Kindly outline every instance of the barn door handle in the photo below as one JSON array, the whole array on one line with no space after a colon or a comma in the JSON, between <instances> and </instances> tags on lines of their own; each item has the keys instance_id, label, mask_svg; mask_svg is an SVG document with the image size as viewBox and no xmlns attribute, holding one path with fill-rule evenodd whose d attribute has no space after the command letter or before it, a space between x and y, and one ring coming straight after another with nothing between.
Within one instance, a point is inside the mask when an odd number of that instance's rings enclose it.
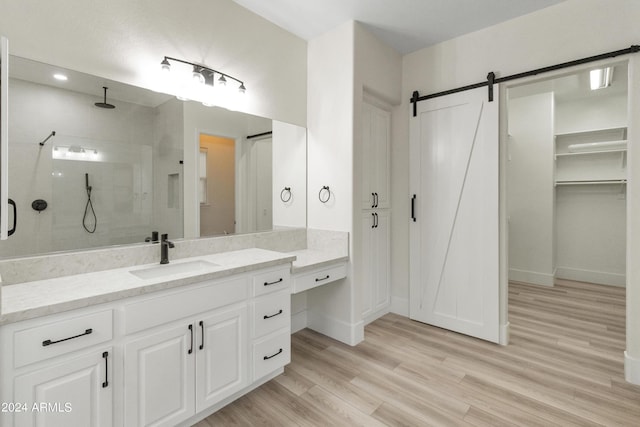
<instances>
[{"instance_id":1,"label":"barn door handle","mask_svg":"<svg viewBox=\"0 0 640 427\"><path fill-rule=\"evenodd\" d=\"M411 219L414 221L412 222L416 222L415 211L415 205L416 195L414 194L411 199Z\"/></svg>"}]
</instances>

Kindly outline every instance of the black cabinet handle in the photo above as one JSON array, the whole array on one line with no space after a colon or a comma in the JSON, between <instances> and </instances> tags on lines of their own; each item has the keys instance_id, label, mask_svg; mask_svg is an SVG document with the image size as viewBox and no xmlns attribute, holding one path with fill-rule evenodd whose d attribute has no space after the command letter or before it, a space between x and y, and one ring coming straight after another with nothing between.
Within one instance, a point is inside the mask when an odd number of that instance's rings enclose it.
<instances>
[{"instance_id":1,"label":"black cabinet handle","mask_svg":"<svg viewBox=\"0 0 640 427\"><path fill-rule=\"evenodd\" d=\"M199 325L201 329L201 343L199 347L199 350L203 350L204 346L205 333L204 332L204 325L203 321L199 321Z\"/></svg>"},{"instance_id":2,"label":"black cabinet handle","mask_svg":"<svg viewBox=\"0 0 640 427\"><path fill-rule=\"evenodd\" d=\"M374 213L374 217L375 223L374 228L378 228L378 214L376 213Z\"/></svg>"},{"instance_id":3,"label":"black cabinet handle","mask_svg":"<svg viewBox=\"0 0 640 427\"><path fill-rule=\"evenodd\" d=\"M279 315L283 313L283 311L281 308L277 313L270 315L265 315L264 314L263 319L267 319L272 318Z\"/></svg>"},{"instance_id":4,"label":"black cabinet handle","mask_svg":"<svg viewBox=\"0 0 640 427\"><path fill-rule=\"evenodd\" d=\"M374 208L375 206L375 193L372 192L371 194L372 196L372 203L371 208Z\"/></svg>"},{"instance_id":5,"label":"black cabinet handle","mask_svg":"<svg viewBox=\"0 0 640 427\"><path fill-rule=\"evenodd\" d=\"M191 324L187 326L190 332L190 340L191 344L190 345L190 349L188 350L188 354L192 354L193 350L193 325Z\"/></svg>"},{"instance_id":6,"label":"black cabinet handle","mask_svg":"<svg viewBox=\"0 0 640 427\"><path fill-rule=\"evenodd\" d=\"M377 208L378 206L378 193L376 192L374 193L375 201L375 206L373 207Z\"/></svg>"},{"instance_id":7,"label":"black cabinet handle","mask_svg":"<svg viewBox=\"0 0 640 427\"><path fill-rule=\"evenodd\" d=\"M415 211L415 205L416 195L414 194L411 199L411 219L414 221L412 222L416 222Z\"/></svg>"},{"instance_id":8,"label":"black cabinet handle","mask_svg":"<svg viewBox=\"0 0 640 427\"><path fill-rule=\"evenodd\" d=\"M283 278L280 278L279 280L271 282L264 282L263 286L267 286L279 283L283 281Z\"/></svg>"},{"instance_id":9,"label":"black cabinet handle","mask_svg":"<svg viewBox=\"0 0 640 427\"><path fill-rule=\"evenodd\" d=\"M53 341L49 339L42 342L42 346L47 346L58 343L62 342L81 337L87 335L91 334L93 332L92 328L90 328L85 330L85 332L71 337L69 337L62 339Z\"/></svg>"},{"instance_id":10,"label":"black cabinet handle","mask_svg":"<svg viewBox=\"0 0 640 427\"><path fill-rule=\"evenodd\" d=\"M11 205L13 209L13 223L12 228L8 230L8 236L10 236L14 234L16 230L17 218L17 210L15 202L11 199L8 199L8 205Z\"/></svg>"},{"instance_id":11,"label":"black cabinet handle","mask_svg":"<svg viewBox=\"0 0 640 427\"><path fill-rule=\"evenodd\" d=\"M330 275L325 276L327 277L319 278L315 278L315 281L318 282L326 280L330 278Z\"/></svg>"},{"instance_id":12,"label":"black cabinet handle","mask_svg":"<svg viewBox=\"0 0 640 427\"><path fill-rule=\"evenodd\" d=\"M263 360L267 360L272 358L282 353L284 349L280 348L279 351L274 354L270 356L265 356L264 355Z\"/></svg>"},{"instance_id":13,"label":"black cabinet handle","mask_svg":"<svg viewBox=\"0 0 640 427\"><path fill-rule=\"evenodd\" d=\"M108 351L107 353L106 351L102 353L102 357L105 361L105 380L102 384L102 388L104 388L108 387L109 383L108 382Z\"/></svg>"},{"instance_id":14,"label":"black cabinet handle","mask_svg":"<svg viewBox=\"0 0 640 427\"><path fill-rule=\"evenodd\" d=\"M371 228L375 228L375 214L373 213L371 213L372 217L372 224Z\"/></svg>"}]
</instances>

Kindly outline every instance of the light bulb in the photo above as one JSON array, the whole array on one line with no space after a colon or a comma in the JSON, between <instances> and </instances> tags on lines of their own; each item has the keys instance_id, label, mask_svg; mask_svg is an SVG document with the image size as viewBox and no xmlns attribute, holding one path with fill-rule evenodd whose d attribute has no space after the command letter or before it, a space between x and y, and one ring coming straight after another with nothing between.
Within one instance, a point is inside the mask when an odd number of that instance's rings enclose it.
<instances>
[{"instance_id":1,"label":"light bulb","mask_svg":"<svg viewBox=\"0 0 640 427\"><path fill-rule=\"evenodd\" d=\"M199 67L195 66L193 68L193 72L192 77L193 75L193 80L198 84L204 84L205 82L205 78L201 72Z\"/></svg>"},{"instance_id":2,"label":"light bulb","mask_svg":"<svg viewBox=\"0 0 640 427\"><path fill-rule=\"evenodd\" d=\"M223 74L222 74L218 80L218 84L220 84L222 86L226 86L227 81Z\"/></svg>"},{"instance_id":3,"label":"light bulb","mask_svg":"<svg viewBox=\"0 0 640 427\"><path fill-rule=\"evenodd\" d=\"M241 83L238 89L238 91L242 94L244 94L246 92L246 88L243 83Z\"/></svg>"}]
</instances>

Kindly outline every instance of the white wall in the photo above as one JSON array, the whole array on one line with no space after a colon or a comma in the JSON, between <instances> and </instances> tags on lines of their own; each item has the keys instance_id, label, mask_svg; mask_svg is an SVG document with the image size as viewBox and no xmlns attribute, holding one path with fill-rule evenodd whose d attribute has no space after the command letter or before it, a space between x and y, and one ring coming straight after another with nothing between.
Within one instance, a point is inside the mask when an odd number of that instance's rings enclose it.
<instances>
[{"instance_id":1,"label":"white wall","mask_svg":"<svg viewBox=\"0 0 640 427\"><path fill-rule=\"evenodd\" d=\"M407 193L408 185L408 138L404 137L408 125L410 109L409 99L414 89L426 94L483 81L489 71L496 71L498 77L619 49L638 43L640 39L640 27L636 22L640 12L640 2L633 0L568 0L560 4L403 56L403 80L402 99L403 107L399 109L403 129L394 131L394 155L399 156L391 163L405 168L392 167L392 182ZM640 383L640 331L640 274L640 267L627 268L627 329L629 333L627 343L627 366L637 366L637 378ZM408 282L406 275L397 273L408 269L408 261L395 258L396 265L392 268L394 296L408 297ZM408 244L408 229L402 224L393 224L392 233L395 237L392 251L403 250ZM637 259L640 253L640 229L634 228L629 221L628 237L631 241L627 255L631 259ZM631 180L640 179L640 162L640 152L631 151L629 155L629 175ZM640 209L640 191L631 182L628 186L629 210ZM408 218L408 205L406 198L393 205L394 216ZM634 97L630 101L637 116L639 107L634 105L640 101ZM636 89L640 86L640 75L635 75ZM635 67L639 66L636 60L637 55L631 55ZM500 322L506 321L506 312L502 312ZM634 126L640 125L634 115ZM631 173L632 163L636 171ZM633 139L633 128L629 137Z\"/></svg>"},{"instance_id":2,"label":"white wall","mask_svg":"<svg viewBox=\"0 0 640 427\"><path fill-rule=\"evenodd\" d=\"M308 228L344 231L350 232L350 261L347 278L337 284L309 291L307 300L309 321L311 327L350 344L355 344L363 339L363 325L361 317L361 299L362 290L357 271L360 255L357 243L359 227L359 181L355 178L360 176L361 102L365 89L387 103L399 103L401 56L369 33L358 23L348 22L309 42L308 61ZM323 204L318 200L318 193L322 186L330 186L332 199Z\"/></svg>"},{"instance_id":3,"label":"white wall","mask_svg":"<svg viewBox=\"0 0 640 427\"><path fill-rule=\"evenodd\" d=\"M542 93L508 100L508 125L509 129L507 175L507 214L509 218L509 280L553 286L554 282L554 173L553 155L554 151L554 100L553 93Z\"/></svg>"},{"instance_id":4,"label":"white wall","mask_svg":"<svg viewBox=\"0 0 640 427\"><path fill-rule=\"evenodd\" d=\"M0 32L9 38L11 53L20 56L147 88L153 88L161 60L166 56L202 63L243 80L247 88L246 101L243 111L305 126L306 119L306 42L236 4L231 0L164 0L146 1L114 0L102 3L68 0L24 0L18 1L0 0Z\"/></svg>"},{"instance_id":5,"label":"white wall","mask_svg":"<svg viewBox=\"0 0 640 427\"><path fill-rule=\"evenodd\" d=\"M307 166L306 146L307 142L306 129L298 126L273 120L272 130L273 152L272 178L273 182L272 201L273 207L273 224L274 228L285 226L290 227L306 227L307 178L306 174ZM290 193L281 191L286 187L291 188ZM283 199L288 201L284 203L281 199L281 193Z\"/></svg>"}]
</instances>

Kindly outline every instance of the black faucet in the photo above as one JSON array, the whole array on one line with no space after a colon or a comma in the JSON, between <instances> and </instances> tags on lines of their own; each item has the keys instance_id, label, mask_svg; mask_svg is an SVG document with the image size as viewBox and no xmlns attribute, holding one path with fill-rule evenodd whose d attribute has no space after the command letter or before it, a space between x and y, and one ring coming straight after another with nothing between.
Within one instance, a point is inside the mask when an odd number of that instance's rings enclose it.
<instances>
[{"instance_id":1,"label":"black faucet","mask_svg":"<svg viewBox=\"0 0 640 427\"><path fill-rule=\"evenodd\" d=\"M158 231L152 231L152 233L151 237L147 237L145 238L145 242L158 243Z\"/></svg>"},{"instance_id":2,"label":"black faucet","mask_svg":"<svg viewBox=\"0 0 640 427\"><path fill-rule=\"evenodd\" d=\"M161 257L160 264L169 264L168 249L170 248L174 248L174 244L170 241L168 239L168 234L162 234L161 237Z\"/></svg>"}]
</instances>

